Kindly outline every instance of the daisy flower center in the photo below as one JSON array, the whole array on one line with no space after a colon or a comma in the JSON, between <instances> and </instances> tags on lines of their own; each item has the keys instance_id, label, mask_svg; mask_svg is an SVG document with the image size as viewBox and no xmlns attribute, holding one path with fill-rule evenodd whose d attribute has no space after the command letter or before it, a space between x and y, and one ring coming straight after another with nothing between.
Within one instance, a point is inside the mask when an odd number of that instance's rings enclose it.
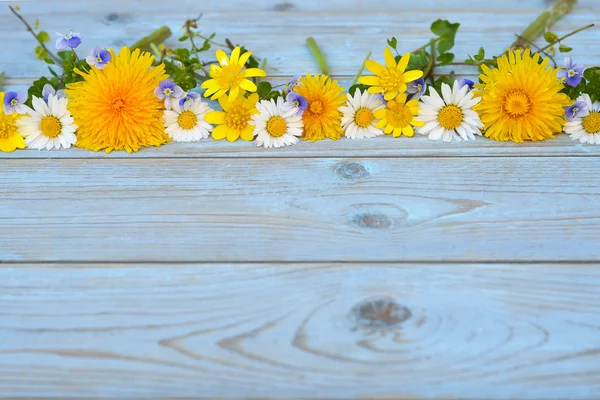
<instances>
[{"instance_id":1,"label":"daisy flower center","mask_svg":"<svg viewBox=\"0 0 600 400\"><path fill-rule=\"evenodd\" d=\"M356 113L354 117L355 124L362 128L366 128L366 127L370 126L374 118L373 112L370 109L366 108L360 108Z\"/></svg>"},{"instance_id":2,"label":"daisy flower center","mask_svg":"<svg viewBox=\"0 0 600 400\"><path fill-rule=\"evenodd\" d=\"M275 117L270 118L267 124L266 129L269 134L273 137L280 137L285 134L287 130L287 126L286 122L282 117L278 116L273 116Z\"/></svg>"},{"instance_id":3,"label":"daisy flower center","mask_svg":"<svg viewBox=\"0 0 600 400\"><path fill-rule=\"evenodd\" d=\"M460 126L463 120L463 113L461 109L455 105L447 105L439 112L438 116L438 120L441 126L448 130L456 129L459 125Z\"/></svg>"},{"instance_id":4,"label":"daisy flower center","mask_svg":"<svg viewBox=\"0 0 600 400\"><path fill-rule=\"evenodd\" d=\"M505 97L504 102L504 111L513 117L518 117L522 116L526 114L530 111L531 107L531 103L530 99L527 94L520 90L516 90L511 92Z\"/></svg>"},{"instance_id":5,"label":"daisy flower center","mask_svg":"<svg viewBox=\"0 0 600 400\"><path fill-rule=\"evenodd\" d=\"M232 107L227 113L225 119L225 123L229 128L234 129L240 131L244 130L248 125L251 115L242 105L238 105Z\"/></svg>"},{"instance_id":6,"label":"daisy flower center","mask_svg":"<svg viewBox=\"0 0 600 400\"><path fill-rule=\"evenodd\" d=\"M178 118L178 122L179 126L185 130L190 130L194 128L197 124L197 117L192 111L186 110L180 114Z\"/></svg>"},{"instance_id":7,"label":"daisy flower center","mask_svg":"<svg viewBox=\"0 0 600 400\"><path fill-rule=\"evenodd\" d=\"M314 114L318 115L322 113L324 109L323 104L320 100L316 100L310 103L309 110L312 114Z\"/></svg>"},{"instance_id":8,"label":"daisy flower center","mask_svg":"<svg viewBox=\"0 0 600 400\"><path fill-rule=\"evenodd\" d=\"M46 137L50 138L54 138L58 136L61 132L62 126L61 122L54 116L46 116L41 120L40 125L40 130Z\"/></svg>"},{"instance_id":9,"label":"daisy flower center","mask_svg":"<svg viewBox=\"0 0 600 400\"><path fill-rule=\"evenodd\" d=\"M404 77L403 73L399 73L396 69L392 70L388 70L384 71L379 80L379 85L383 88L385 92L393 91L398 89L398 87L404 83Z\"/></svg>"},{"instance_id":10,"label":"daisy flower center","mask_svg":"<svg viewBox=\"0 0 600 400\"><path fill-rule=\"evenodd\" d=\"M592 112L587 116L583 119L582 124L585 131L590 134L596 133L600 133L600 112L596 111Z\"/></svg>"},{"instance_id":11,"label":"daisy flower center","mask_svg":"<svg viewBox=\"0 0 600 400\"><path fill-rule=\"evenodd\" d=\"M219 74L215 76L215 79L218 83L221 88L229 90L231 88L237 86L241 83L242 79L241 74L241 66L235 64L228 66L223 66L222 70Z\"/></svg>"},{"instance_id":12,"label":"daisy flower center","mask_svg":"<svg viewBox=\"0 0 600 400\"><path fill-rule=\"evenodd\" d=\"M16 131L16 127L12 124L4 121L0 121L0 139L7 139L13 135Z\"/></svg>"}]
</instances>

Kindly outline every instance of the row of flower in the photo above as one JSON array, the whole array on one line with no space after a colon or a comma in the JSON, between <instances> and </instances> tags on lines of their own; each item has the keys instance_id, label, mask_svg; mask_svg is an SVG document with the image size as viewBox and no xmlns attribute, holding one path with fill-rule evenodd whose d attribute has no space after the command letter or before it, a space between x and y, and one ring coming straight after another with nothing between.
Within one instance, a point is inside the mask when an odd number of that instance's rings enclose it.
<instances>
[{"instance_id":1,"label":"row of flower","mask_svg":"<svg viewBox=\"0 0 600 400\"><path fill-rule=\"evenodd\" d=\"M251 53L236 47L229 56L222 50L216 50L217 63L210 65L210 79L202 82L203 96L218 101L221 110L212 110L199 93L192 91L186 92L167 76L163 65L153 66L154 55L125 47L117 55L111 50L94 48L86 59L88 68L74 69L83 79L59 91L47 83L41 97L32 96L27 107L28 94L14 92L0 93L3 106L0 115L0 151L7 152L25 148L51 150L74 146L95 151L124 150L131 153L147 146L159 146L171 141L192 142L205 139L254 141L259 146L279 148L297 143L302 139L312 141L341 138L362 139L386 134L412 137L416 132L437 141L470 140L482 135L494 140L518 142L546 140L563 131L582 143L600 144L600 101L592 102L589 94L582 94L575 102L562 92L565 85L578 86L585 69L567 57L563 68L555 69L544 59L528 50L511 51L499 58L495 69L483 65L478 84L465 79L441 85L440 93L424 83L422 70L408 70L410 52L396 58L386 46L383 64L368 59L364 66L373 74L358 78L364 89L348 93L327 75L308 75L295 78L279 91L277 98L259 99L256 80L267 75L263 69L245 67ZM59 37L56 44L58 49L73 49L81 43L79 36L73 33Z\"/></svg>"}]
</instances>

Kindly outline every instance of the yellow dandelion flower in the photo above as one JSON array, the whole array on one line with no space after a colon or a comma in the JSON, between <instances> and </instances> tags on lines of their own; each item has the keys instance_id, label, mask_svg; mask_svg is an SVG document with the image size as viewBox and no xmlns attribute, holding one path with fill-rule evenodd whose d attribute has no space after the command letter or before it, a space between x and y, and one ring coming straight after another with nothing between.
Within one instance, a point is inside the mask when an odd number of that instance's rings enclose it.
<instances>
[{"instance_id":1,"label":"yellow dandelion flower","mask_svg":"<svg viewBox=\"0 0 600 400\"><path fill-rule=\"evenodd\" d=\"M16 112L10 115L6 115L3 110L1 105L4 103L5 92L0 92L0 152L11 152L17 149L25 149L25 141L21 134L18 132L16 122L19 116Z\"/></svg>"},{"instance_id":2,"label":"yellow dandelion flower","mask_svg":"<svg viewBox=\"0 0 600 400\"><path fill-rule=\"evenodd\" d=\"M154 91L160 81L169 78L164 72L164 64L151 69L154 57L148 53L141 53L138 48L132 52L128 47L123 47L118 55L102 69L93 68L88 72L77 71L85 81L69 84L66 89L66 94L70 98L69 107L78 129L76 146L95 151L106 149L107 154L113 150L124 150L129 153L134 152L145 146L159 146L169 141L169 136L165 133L162 119L164 106L162 101L155 96Z\"/></svg>"},{"instance_id":3,"label":"yellow dandelion flower","mask_svg":"<svg viewBox=\"0 0 600 400\"><path fill-rule=\"evenodd\" d=\"M226 139L230 142L236 141L240 137L246 141L252 141L254 126L249 123L253 115L258 113L256 105L260 97L255 93L246 98L240 95L232 102L225 96L219 98L219 102L223 111L211 111L206 114L205 119L208 123L217 125L212 132L213 139L218 140Z\"/></svg>"},{"instance_id":4,"label":"yellow dandelion flower","mask_svg":"<svg viewBox=\"0 0 600 400\"><path fill-rule=\"evenodd\" d=\"M230 58L220 49L216 51L216 58L220 65L212 64L209 72L211 79L202 83L201 88L206 89L204 96L209 97L213 100L219 99L229 91L229 101L232 102L240 95L242 95L246 92L255 92L258 88L252 81L246 78L267 76L266 72L258 68L252 68L244 69L244 66L253 52L248 51L240 55L240 47L236 47L232 52Z\"/></svg>"},{"instance_id":5,"label":"yellow dandelion flower","mask_svg":"<svg viewBox=\"0 0 600 400\"><path fill-rule=\"evenodd\" d=\"M387 107L376 111L374 114L376 118L381 119L375 128L381 129L384 128L384 134L392 134L395 138L404 135L410 137L414 136L414 131L413 126L420 127L425 123L416 119L419 109L418 100L411 100L407 102L407 95L401 92L395 99L391 100L387 103Z\"/></svg>"},{"instance_id":6,"label":"yellow dandelion flower","mask_svg":"<svg viewBox=\"0 0 600 400\"><path fill-rule=\"evenodd\" d=\"M303 114L304 134L304 139L312 141L321 140L328 138L336 140L340 139L342 128L341 124L342 114L338 109L346 103L346 95L343 94L344 89L338 85L337 81L332 81L327 75L313 75L308 74L304 77L300 78L298 85L294 88L298 94L306 99L308 104L306 109Z\"/></svg>"},{"instance_id":7,"label":"yellow dandelion flower","mask_svg":"<svg viewBox=\"0 0 600 400\"><path fill-rule=\"evenodd\" d=\"M410 53L404 54L397 64L390 49L386 47L384 52L384 56L386 67L372 60L367 60L365 63L366 68L376 76L364 76L359 78L359 82L369 86L368 93L380 94L384 94L385 100L392 100L400 93L406 92L407 88L407 83L417 80L423 76L423 72L418 70L405 71L410 59Z\"/></svg>"},{"instance_id":8,"label":"yellow dandelion flower","mask_svg":"<svg viewBox=\"0 0 600 400\"><path fill-rule=\"evenodd\" d=\"M561 131L565 123L565 116L564 107L570 105L570 99L566 94L558 93L563 89L563 85L556 75L556 70L549 66L549 57L539 64L540 54L531 55L529 48L523 52L519 50L509 52L498 59L498 68L491 69L482 64L483 73L479 76L483 84L477 84L475 95L481 97L481 102L474 107L479 114L486 130L485 136L498 141L513 141L521 144L524 140L537 141L552 138Z\"/></svg>"}]
</instances>

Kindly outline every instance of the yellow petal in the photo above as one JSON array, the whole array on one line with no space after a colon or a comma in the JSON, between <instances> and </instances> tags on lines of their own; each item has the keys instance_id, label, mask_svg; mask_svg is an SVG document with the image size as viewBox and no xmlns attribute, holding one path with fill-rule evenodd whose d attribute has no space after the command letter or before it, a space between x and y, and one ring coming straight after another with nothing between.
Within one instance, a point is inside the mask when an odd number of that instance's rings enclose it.
<instances>
[{"instance_id":1,"label":"yellow petal","mask_svg":"<svg viewBox=\"0 0 600 400\"><path fill-rule=\"evenodd\" d=\"M375 61L371 60L366 60L365 65L366 68L372 73L376 75L381 75L386 69L384 66Z\"/></svg>"},{"instance_id":2,"label":"yellow petal","mask_svg":"<svg viewBox=\"0 0 600 400\"><path fill-rule=\"evenodd\" d=\"M374 94L379 94L383 93L383 89L380 87L376 86L372 86L368 88L368 92Z\"/></svg>"},{"instance_id":3,"label":"yellow petal","mask_svg":"<svg viewBox=\"0 0 600 400\"><path fill-rule=\"evenodd\" d=\"M251 81L246 79L243 79L240 84L240 87L244 89L249 92L254 92L257 90L257 86Z\"/></svg>"},{"instance_id":4,"label":"yellow petal","mask_svg":"<svg viewBox=\"0 0 600 400\"><path fill-rule=\"evenodd\" d=\"M250 68L243 71L242 72L243 77L263 77L267 76L266 72L258 68Z\"/></svg>"},{"instance_id":5,"label":"yellow petal","mask_svg":"<svg viewBox=\"0 0 600 400\"><path fill-rule=\"evenodd\" d=\"M19 149L24 149L26 145L25 142L24 137L19 134L15 134L11 139L12 142L15 147Z\"/></svg>"},{"instance_id":6,"label":"yellow petal","mask_svg":"<svg viewBox=\"0 0 600 400\"><path fill-rule=\"evenodd\" d=\"M417 70L412 70L404 73L404 78L405 82L411 82L416 80L422 77L423 75L423 71Z\"/></svg>"},{"instance_id":7,"label":"yellow petal","mask_svg":"<svg viewBox=\"0 0 600 400\"><path fill-rule=\"evenodd\" d=\"M398 92L396 91L391 91L386 93L385 92L384 99L388 101L389 101L393 99L397 96Z\"/></svg>"},{"instance_id":8,"label":"yellow petal","mask_svg":"<svg viewBox=\"0 0 600 400\"><path fill-rule=\"evenodd\" d=\"M0 151L3 152L13 152L16 148L16 147L12 142L10 139L0 139Z\"/></svg>"},{"instance_id":9,"label":"yellow petal","mask_svg":"<svg viewBox=\"0 0 600 400\"><path fill-rule=\"evenodd\" d=\"M405 53L400 60L397 66L397 71L399 72L403 72L406 68L410 59L410 53Z\"/></svg>"},{"instance_id":10,"label":"yellow petal","mask_svg":"<svg viewBox=\"0 0 600 400\"><path fill-rule=\"evenodd\" d=\"M228 128L224 125L219 125L212 131L212 135L213 139L217 140L221 140L223 139L227 136L227 132Z\"/></svg>"},{"instance_id":11,"label":"yellow petal","mask_svg":"<svg viewBox=\"0 0 600 400\"><path fill-rule=\"evenodd\" d=\"M219 125L224 123L226 114L224 112L218 111L210 111L204 116L205 121L211 124Z\"/></svg>"},{"instance_id":12,"label":"yellow petal","mask_svg":"<svg viewBox=\"0 0 600 400\"><path fill-rule=\"evenodd\" d=\"M370 86L374 86L379 85L379 77L375 76L363 76L358 79L359 82L366 85Z\"/></svg>"},{"instance_id":13,"label":"yellow petal","mask_svg":"<svg viewBox=\"0 0 600 400\"><path fill-rule=\"evenodd\" d=\"M396 102L398 102L402 104L405 104L407 99L407 97L406 93L403 92L399 94L396 99Z\"/></svg>"},{"instance_id":14,"label":"yellow petal","mask_svg":"<svg viewBox=\"0 0 600 400\"><path fill-rule=\"evenodd\" d=\"M387 110L384 108L378 110L373 113L375 117L375 118L379 119L383 119L386 115Z\"/></svg>"},{"instance_id":15,"label":"yellow petal","mask_svg":"<svg viewBox=\"0 0 600 400\"><path fill-rule=\"evenodd\" d=\"M230 64L233 65L238 64L239 60L240 51L240 47L238 46L236 47L235 47L231 54L230 59Z\"/></svg>"},{"instance_id":16,"label":"yellow petal","mask_svg":"<svg viewBox=\"0 0 600 400\"><path fill-rule=\"evenodd\" d=\"M255 107L257 102L259 101L259 97L258 94L254 93L251 95L246 99L245 98L244 107L249 109Z\"/></svg>"},{"instance_id":17,"label":"yellow petal","mask_svg":"<svg viewBox=\"0 0 600 400\"><path fill-rule=\"evenodd\" d=\"M412 124L414 126L421 127L419 126L424 126L425 123L422 121L416 120L418 119L414 119L409 123Z\"/></svg>"},{"instance_id":18,"label":"yellow petal","mask_svg":"<svg viewBox=\"0 0 600 400\"><path fill-rule=\"evenodd\" d=\"M384 51L384 57L386 64L387 68L391 70L396 68L396 63L393 55L389 47L386 47Z\"/></svg>"},{"instance_id":19,"label":"yellow petal","mask_svg":"<svg viewBox=\"0 0 600 400\"><path fill-rule=\"evenodd\" d=\"M400 136L402 132L402 128L398 127L397 127L393 129L393 137L398 137Z\"/></svg>"},{"instance_id":20,"label":"yellow petal","mask_svg":"<svg viewBox=\"0 0 600 400\"><path fill-rule=\"evenodd\" d=\"M253 136L254 126L248 125L241 133L241 138L246 141L251 141L253 140Z\"/></svg>"},{"instance_id":21,"label":"yellow petal","mask_svg":"<svg viewBox=\"0 0 600 400\"><path fill-rule=\"evenodd\" d=\"M232 102L237 99L237 98L239 94L240 90L239 86L235 86L237 87L231 88L231 89L228 97L230 102Z\"/></svg>"},{"instance_id":22,"label":"yellow petal","mask_svg":"<svg viewBox=\"0 0 600 400\"><path fill-rule=\"evenodd\" d=\"M237 140L238 139L240 135L240 131L236 130L237 129L228 128L227 131L227 139L229 142L233 142Z\"/></svg>"},{"instance_id":23,"label":"yellow petal","mask_svg":"<svg viewBox=\"0 0 600 400\"><path fill-rule=\"evenodd\" d=\"M215 100L220 99L224 97L225 97L226 91L225 89L219 89L211 98L211 100Z\"/></svg>"},{"instance_id":24,"label":"yellow petal","mask_svg":"<svg viewBox=\"0 0 600 400\"><path fill-rule=\"evenodd\" d=\"M414 131L412 127L413 126L408 125L408 126L402 128L402 133L407 136L410 137L411 137L414 135Z\"/></svg>"},{"instance_id":25,"label":"yellow petal","mask_svg":"<svg viewBox=\"0 0 600 400\"><path fill-rule=\"evenodd\" d=\"M389 124L385 127L384 132L386 134L390 134L394 129L392 125Z\"/></svg>"},{"instance_id":26,"label":"yellow petal","mask_svg":"<svg viewBox=\"0 0 600 400\"><path fill-rule=\"evenodd\" d=\"M412 108L413 107L418 107L419 105L419 104L418 100L411 100L407 102L406 105L407 106Z\"/></svg>"},{"instance_id":27,"label":"yellow petal","mask_svg":"<svg viewBox=\"0 0 600 400\"><path fill-rule=\"evenodd\" d=\"M227 56L223 50L219 49L217 50L216 51L216 57L218 62L222 65L227 65L229 64L229 60Z\"/></svg>"},{"instance_id":28,"label":"yellow petal","mask_svg":"<svg viewBox=\"0 0 600 400\"><path fill-rule=\"evenodd\" d=\"M219 103L223 111L228 111L232 106L231 102L228 100L227 96L223 96L218 98L219 102Z\"/></svg>"},{"instance_id":29,"label":"yellow petal","mask_svg":"<svg viewBox=\"0 0 600 400\"><path fill-rule=\"evenodd\" d=\"M385 127L387 123L388 122L384 119L382 119L377 123L376 127L377 129L381 129Z\"/></svg>"},{"instance_id":30,"label":"yellow petal","mask_svg":"<svg viewBox=\"0 0 600 400\"><path fill-rule=\"evenodd\" d=\"M251 51L247 51L247 52L241 55L239 59L239 64L243 66L243 64L244 66L252 54L252 52Z\"/></svg>"}]
</instances>

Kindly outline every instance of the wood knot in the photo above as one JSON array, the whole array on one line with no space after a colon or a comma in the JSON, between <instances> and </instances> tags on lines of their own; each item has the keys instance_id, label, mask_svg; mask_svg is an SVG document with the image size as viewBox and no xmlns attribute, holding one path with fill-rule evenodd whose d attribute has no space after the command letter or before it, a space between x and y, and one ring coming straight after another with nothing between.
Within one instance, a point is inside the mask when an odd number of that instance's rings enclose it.
<instances>
[{"instance_id":1,"label":"wood knot","mask_svg":"<svg viewBox=\"0 0 600 400\"><path fill-rule=\"evenodd\" d=\"M355 180L365 178L370 175L366 168L361 164L357 162L344 162L337 166L335 171L340 178L348 180Z\"/></svg>"},{"instance_id":2,"label":"wood knot","mask_svg":"<svg viewBox=\"0 0 600 400\"><path fill-rule=\"evenodd\" d=\"M377 297L379 298L368 299L363 301L352 308L349 316L353 323L355 329L362 328L377 329L392 328L397 326L409 319L412 315L411 311L406 307L402 306L395 302L393 298L387 297Z\"/></svg>"},{"instance_id":3,"label":"wood knot","mask_svg":"<svg viewBox=\"0 0 600 400\"><path fill-rule=\"evenodd\" d=\"M360 228L377 229L389 229L392 224L392 220L384 214L378 213L361 213L355 214L351 217L351 223L356 226Z\"/></svg>"},{"instance_id":4,"label":"wood knot","mask_svg":"<svg viewBox=\"0 0 600 400\"><path fill-rule=\"evenodd\" d=\"M276 4L273 6L273 10L276 11L288 11L294 9L294 5L292 3L285 1L286 2Z\"/></svg>"},{"instance_id":5,"label":"wood knot","mask_svg":"<svg viewBox=\"0 0 600 400\"><path fill-rule=\"evenodd\" d=\"M116 13L112 12L114 13L110 13L105 16L105 21L110 24L115 23L124 23L129 22L127 21L131 19L127 16L128 15Z\"/></svg>"}]
</instances>

